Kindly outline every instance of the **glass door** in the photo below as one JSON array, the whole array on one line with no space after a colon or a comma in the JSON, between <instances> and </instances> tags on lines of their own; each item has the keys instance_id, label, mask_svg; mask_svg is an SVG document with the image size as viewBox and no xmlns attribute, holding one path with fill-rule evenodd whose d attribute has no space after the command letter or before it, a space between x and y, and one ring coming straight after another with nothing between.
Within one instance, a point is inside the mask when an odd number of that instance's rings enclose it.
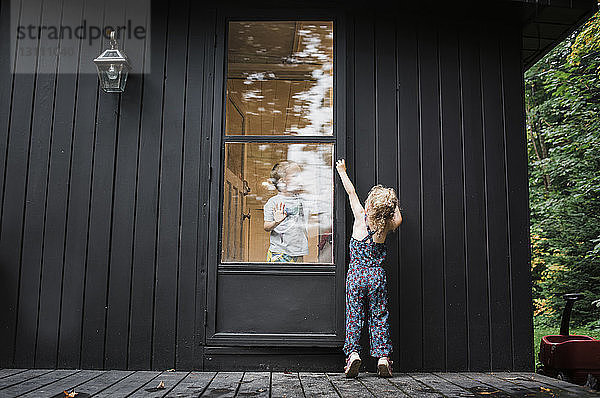
<instances>
[{"instance_id":1,"label":"glass door","mask_svg":"<svg viewBox=\"0 0 600 398\"><path fill-rule=\"evenodd\" d=\"M221 123L213 131L213 176L211 182L211 215L206 334L208 345L340 345L343 339L345 202L335 186L334 164L336 156L344 156L344 134L340 134L339 74L338 17L292 20L278 18L240 19L230 17L222 19L221 43L217 34L217 72L222 58L223 76L215 76L216 86L222 83L214 115Z\"/></svg>"}]
</instances>

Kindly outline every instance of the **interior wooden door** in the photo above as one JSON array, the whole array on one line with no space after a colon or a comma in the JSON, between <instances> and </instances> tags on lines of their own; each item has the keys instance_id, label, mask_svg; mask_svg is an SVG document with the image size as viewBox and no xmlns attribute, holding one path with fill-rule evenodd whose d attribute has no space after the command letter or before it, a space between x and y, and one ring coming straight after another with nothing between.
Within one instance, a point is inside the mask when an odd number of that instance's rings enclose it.
<instances>
[{"instance_id":1,"label":"interior wooden door","mask_svg":"<svg viewBox=\"0 0 600 398\"><path fill-rule=\"evenodd\" d=\"M227 241L223 243L222 251L222 257L231 261L248 261L248 232L249 228L245 205L244 185L242 180L227 168L225 174L224 203L224 210L225 208L223 223L224 233L223 235L227 237Z\"/></svg>"}]
</instances>

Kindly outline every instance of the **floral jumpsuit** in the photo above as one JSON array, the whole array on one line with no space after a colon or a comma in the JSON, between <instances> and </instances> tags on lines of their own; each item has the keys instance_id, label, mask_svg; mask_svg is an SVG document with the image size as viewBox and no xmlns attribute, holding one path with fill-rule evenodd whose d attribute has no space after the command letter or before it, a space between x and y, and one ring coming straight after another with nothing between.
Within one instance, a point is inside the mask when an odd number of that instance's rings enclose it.
<instances>
[{"instance_id":1,"label":"floral jumpsuit","mask_svg":"<svg viewBox=\"0 0 600 398\"><path fill-rule=\"evenodd\" d=\"M386 276L382 263L387 253L385 243L372 242L372 232L367 225L368 235L360 241L352 237L350 239L350 262L346 280L346 335L343 350L347 357L352 351L360 352L359 340L364 318L363 303L366 297L368 303L368 319L370 339L370 354L374 357L391 356L392 348L388 320Z\"/></svg>"}]
</instances>

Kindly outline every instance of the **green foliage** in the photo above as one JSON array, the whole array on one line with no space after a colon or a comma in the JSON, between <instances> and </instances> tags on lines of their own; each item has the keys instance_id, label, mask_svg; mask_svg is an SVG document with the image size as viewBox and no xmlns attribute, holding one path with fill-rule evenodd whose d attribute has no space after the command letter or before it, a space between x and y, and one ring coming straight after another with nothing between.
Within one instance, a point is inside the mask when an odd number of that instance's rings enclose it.
<instances>
[{"instance_id":1,"label":"green foliage","mask_svg":"<svg viewBox=\"0 0 600 398\"><path fill-rule=\"evenodd\" d=\"M600 299L600 14L599 12L585 24L529 69L525 75L525 94L527 118L527 134L529 165L529 189L530 193L533 295L536 317L545 320L547 325L557 325L565 302L555 293L583 292L586 298L576 303L571 317L573 326L589 325L600 328L600 309L591 302Z\"/></svg>"}]
</instances>

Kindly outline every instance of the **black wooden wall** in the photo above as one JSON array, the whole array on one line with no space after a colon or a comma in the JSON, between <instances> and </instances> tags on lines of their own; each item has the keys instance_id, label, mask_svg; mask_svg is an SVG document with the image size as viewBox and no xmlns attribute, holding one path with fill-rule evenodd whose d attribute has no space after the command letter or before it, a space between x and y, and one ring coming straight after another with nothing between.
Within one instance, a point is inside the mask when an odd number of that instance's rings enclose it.
<instances>
[{"instance_id":1,"label":"black wooden wall","mask_svg":"<svg viewBox=\"0 0 600 398\"><path fill-rule=\"evenodd\" d=\"M102 93L95 74L9 74L9 1L0 3L0 181L1 203L0 242L0 367L35 367L162 369L202 369L206 291L208 208L220 204L208 202L213 92L214 53L216 9L196 1L152 2L151 74L131 76L122 96ZM387 264L394 354L397 370L533 370L531 293L528 242L528 199L520 51L521 33L518 25L489 23L478 27L460 19L436 19L412 13L393 15L362 10L348 12L346 41L348 84L338 95L347 95L348 165L362 200L375 182L398 188L405 221L389 243ZM38 14L43 24L62 19L77 24L82 14L90 21L121 17L100 12L101 2L65 0L64 11L48 8L39 0ZM90 62L101 51L100 44L79 54L79 63ZM58 70L77 59L55 59ZM26 68L31 59L16 58L16 68Z\"/></svg>"},{"instance_id":2,"label":"black wooden wall","mask_svg":"<svg viewBox=\"0 0 600 398\"><path fill-rule=\"evenodd\" d=\"M519 55L519 32L516 28L450 26L438 21L403 19L398 23L362 16L355 19L352 69L349 100L353 103L353 139L355 174L359 192L365 197L370 186L376 182L398 187L404 218L399 237L390 253L387 269L391 279L391 300L397 311L392 319L397 362L401 368L469 370L478 369L533 369L530 272L528 257L528 201L521 70ZM372 169L357 165L376 165Z\"/></svg>"}]
</instances>

